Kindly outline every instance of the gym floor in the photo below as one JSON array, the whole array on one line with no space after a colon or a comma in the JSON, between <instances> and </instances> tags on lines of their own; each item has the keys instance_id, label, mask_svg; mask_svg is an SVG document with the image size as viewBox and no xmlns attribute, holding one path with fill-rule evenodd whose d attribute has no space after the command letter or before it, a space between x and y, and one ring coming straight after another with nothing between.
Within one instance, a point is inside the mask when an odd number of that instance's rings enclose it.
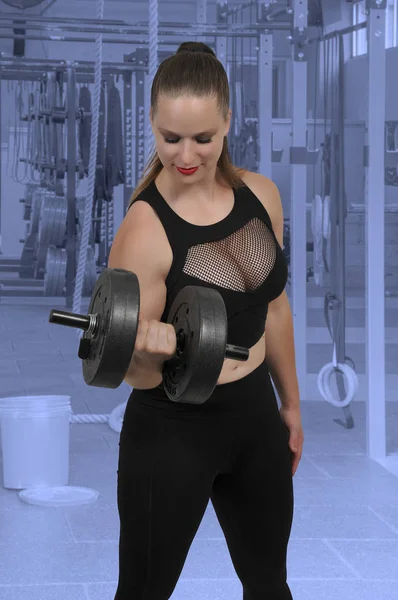
<instances>
[{"instance_id":1,"label":"gym floor","mask_svg":"<svg viewBox=\"0 0 398 600\"><path fill-rule=\"evenodd\" d=\"M294 478L295 513L288 553L288 580L295 600L334 600L338 597L365 600L392 600L398 598L398 476L366 458L366 406L361 395L366 387L365 368L365 316L363 292L347 299L347 353L355 362L360 383L360 393L351 406L355 427L348 431L333 421L344 416L342 411L321 400L316 388L317 373L332 356L332 348L323 317L323 296L308 298L308 377L310 396L301 406L305 436L304 456ZM95 504L67 509L41 508L22 504L16 491L0 488L1 537L0 542L0 600L112 600L116 588L118 552L118 517L116 501L116 477L119 435L106 424L73 424L70 428L70 484L96 489L100 496ZM109 413L129 396L129 387L124 384L117 390L90 388L83 383L75 331L48 324L49 309L58 305L48 299L37 300L2 298L0 302L0 364L1 396L70 394L73 413ZM241 586L231 563L222 531L210 504L192 546L172 600L242 600ZM386 300L386 319L387 451L398 456L397 438L398 408L398 327L398 298Z\"/></svg>"}]
</instances>

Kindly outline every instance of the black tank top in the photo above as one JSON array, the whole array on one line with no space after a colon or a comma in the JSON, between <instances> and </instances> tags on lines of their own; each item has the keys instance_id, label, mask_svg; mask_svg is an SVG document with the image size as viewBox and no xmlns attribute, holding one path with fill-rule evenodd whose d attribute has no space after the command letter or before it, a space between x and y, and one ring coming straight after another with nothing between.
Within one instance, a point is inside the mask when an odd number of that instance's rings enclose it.
<instances>
[{"instance_id":1,"label":"black tank top","mask_svg":"<svg viewBox=\"0 0 398 600\"><path fill-rule=\"evenodd\" d=\"M275 236L269 214L261 202L246 185L234 191L234 205L232 210L222 221L206 226L200 226L189 223L176 214L160 193L153 181L140 195L137 199L147 202L155 211L163 226L173 253L173 261L166 280L167 294L165 309L160 321L166 322L168 313L175 297L182 288L189 285L210 287L219 291L225 303L228 320L228 343L249 348L255 345L264 333L268 304L282 293L287 281L287 263L283 252Z\"/></svg>"}]
</instances>

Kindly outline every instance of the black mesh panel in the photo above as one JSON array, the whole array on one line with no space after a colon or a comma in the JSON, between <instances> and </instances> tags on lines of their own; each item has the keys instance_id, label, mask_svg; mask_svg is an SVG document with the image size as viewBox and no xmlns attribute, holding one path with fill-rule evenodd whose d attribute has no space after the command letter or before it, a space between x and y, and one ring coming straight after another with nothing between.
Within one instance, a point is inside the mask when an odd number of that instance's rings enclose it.
<instances>
[{"instance_id":1,"label":"black mesh panel","mask_svg":"<svg viewBox=\"0 0 398 600\"><path fill-rule=\"evenodd\" d=\"M245 292L254 291L263 284L274 266L276 258L276 249L274 237L265 223L258 218L254 218L237 231L222 240L192 246L188 251L183 272L188 275L217 286L235 291Z\"/></svg>"}]
</instances>

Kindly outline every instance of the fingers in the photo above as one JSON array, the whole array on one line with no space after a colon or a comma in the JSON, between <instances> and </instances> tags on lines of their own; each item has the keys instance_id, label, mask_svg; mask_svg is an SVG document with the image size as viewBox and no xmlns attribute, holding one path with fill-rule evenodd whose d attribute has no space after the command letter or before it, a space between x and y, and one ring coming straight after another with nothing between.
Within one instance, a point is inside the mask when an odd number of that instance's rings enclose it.
<instances>
[{"instance_id":1,"label":"fingers","mask_svg":"<svg viewBox=\"0 0 398 600\"><path fill-rule=\"evenodd\" d=\"M176 335L174 327L170 324L163 323L156 320L146 320L140 312L135 349L136 351L145 353L156 356L170 357L174 355L176 351Z\"/></svg>"}]
</instances>

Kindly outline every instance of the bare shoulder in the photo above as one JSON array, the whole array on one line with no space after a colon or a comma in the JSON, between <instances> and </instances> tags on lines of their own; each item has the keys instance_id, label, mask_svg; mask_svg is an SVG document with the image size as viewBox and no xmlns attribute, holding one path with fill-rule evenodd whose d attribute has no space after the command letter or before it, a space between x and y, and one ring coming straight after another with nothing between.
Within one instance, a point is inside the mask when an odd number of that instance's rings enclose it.
<instances>
[{"instance_id":1,"label":"bare shoulder","mask_svg":"<svg viewBox=\"0 0 398 600\"><path fill-rule=\"evenodd\" d=\"M151 207L149 203L138 198L131 206L126 214L118 232L123 239L130 240L133 244L134 237L142 245L145 252L153 254L156 258L159 266L166 275L171 267L173 256L170 244L163 226L155 210Z\"/></svg>"},{"instance_id":2,"label":"bare shoulder","mask_svg":"<svg viewBox=\"0 0 398 600\"><path fill-rule=\"evenodd\" d=\"M156 212L149 203L138 198L131 206L127 212L123 222L123 225L128 229L134 228L135 231L139 231L152 239L167 239L163 226Z\"/></svg>"},{"instance_id":3,"label":"bare shoulder","mask_svg":"<svg viewBox=\"0 0 398 600\"><path fill-rule=\"evenodd\" d=\"M275 183L270 179L259 173L248 171L244 171L239 174L242 180L253 192L263 204L270 216L273 223L274 219L279 220L281 216L282 205L279 191Z\"/></svg>"},{"instance_id":4,"label":"bare shoulder","mask_svg":"<svg viewBox=\"0 0 398 600\"><path fill-rule=\"evenodd\" d=\"M283 209L280 194L277 186L272 180L259 173L248 171L242 171L239 175L244 183L248 186L261 202L267 211L271 220L274 231L280 245L283 247Z\"/></svg>"},{"instance_id":5,"label":"bare shoulder","mask_svg":"<svg viewBox=\"0 0 398 600\"><path fill-rule=\"evenodd\" d=\"M253 192L265 206L268 210L268 204L275 202L280 202L280 196L279 191L275 183L267 177L259 173L246 170L240 173L240 176L243 181Z\"/></svg>"}]
</instances>

